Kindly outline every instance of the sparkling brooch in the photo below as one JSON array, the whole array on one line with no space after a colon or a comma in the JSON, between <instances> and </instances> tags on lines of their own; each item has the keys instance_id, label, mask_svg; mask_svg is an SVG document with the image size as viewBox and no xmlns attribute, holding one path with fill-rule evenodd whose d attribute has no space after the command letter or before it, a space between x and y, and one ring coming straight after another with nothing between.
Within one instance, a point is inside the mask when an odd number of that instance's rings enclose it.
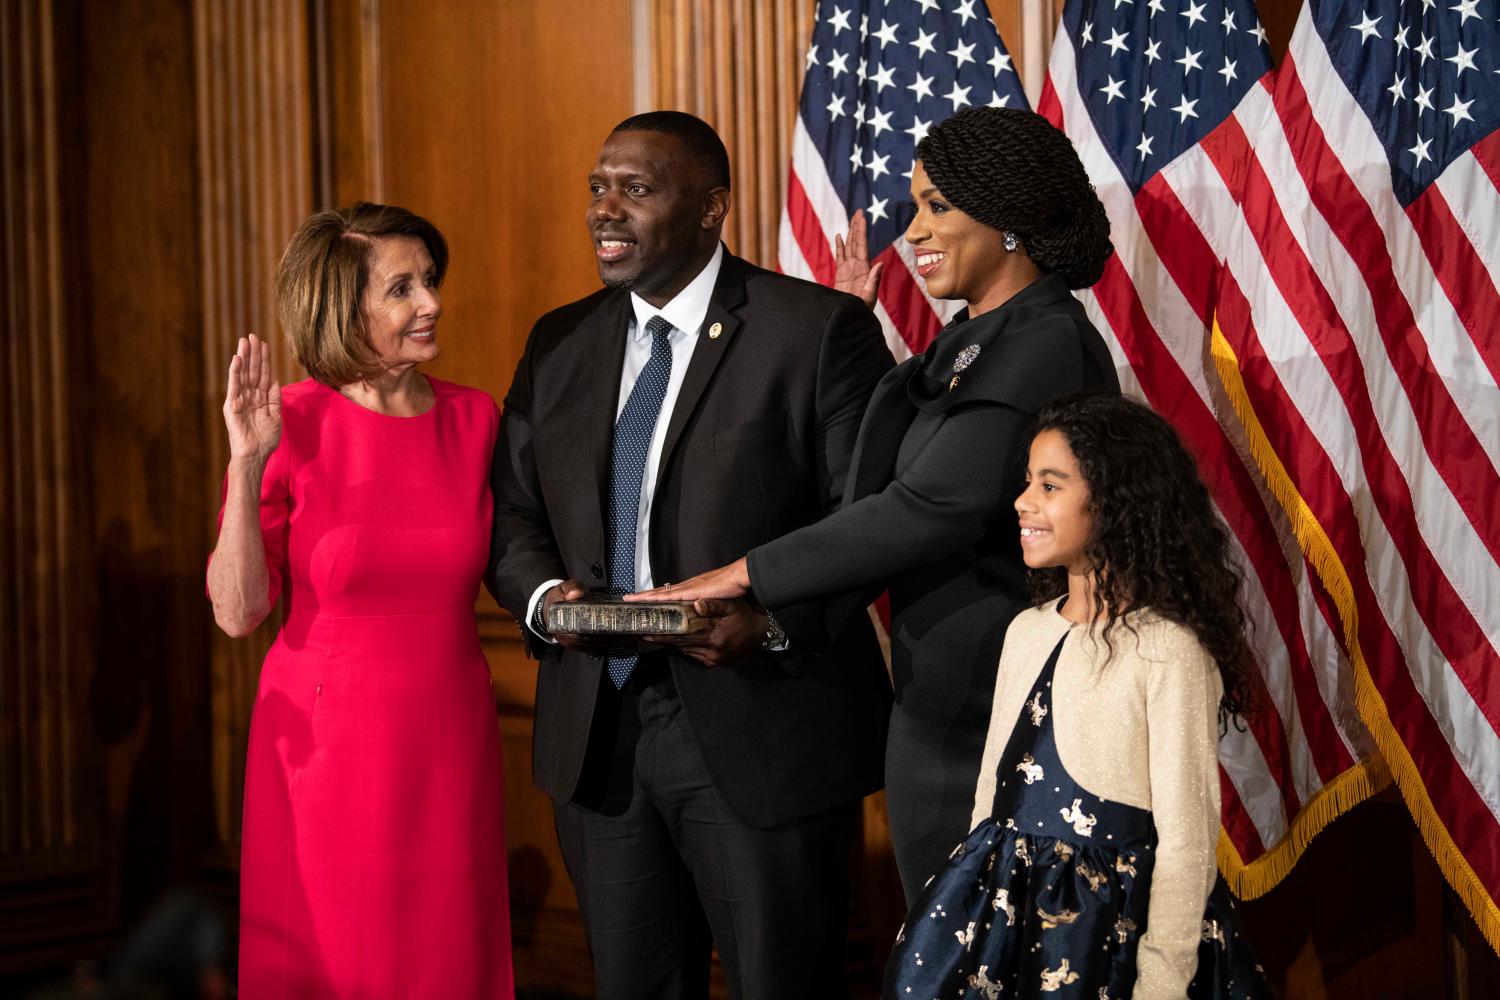
<instances>
[{"instance_id":1,"label":"sparkling brooch","mask_svg":"<svg viewBox=\"0 0 1500 1000\"><path fill-rule=\"evenodd\" d=\"M959 374L972 365L982 351L980 345L972 344L959 351L954 360L952 369L955 374L950 381L948 388L950 392L954 390L959 382Z\"/></svg>"}]
</instances>

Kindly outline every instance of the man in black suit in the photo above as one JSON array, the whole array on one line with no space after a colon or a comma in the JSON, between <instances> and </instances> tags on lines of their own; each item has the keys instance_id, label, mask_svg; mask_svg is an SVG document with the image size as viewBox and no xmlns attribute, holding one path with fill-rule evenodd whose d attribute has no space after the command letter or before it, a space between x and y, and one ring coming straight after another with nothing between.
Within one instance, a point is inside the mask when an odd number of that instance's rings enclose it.
<instances>
[{"instance_id":1,"label":"man in black suit","mask_svg":"<svg viewBox=\"0 0 1500 1000\"><path fill-rule=\"evenodd\" d=\"M711 941L718 947L734 996L771 999L842 994L849 846L861 797L879 788L890 695L876 640L862 615L829 634L821 605L763 608L744 600L701 603L713 627L690 638L648 646L649 652L596 651L578 637L547 634L546 609L593 589L627 592L694 575L837 508L861 414L874 385L893 363L870 311L856 298L752 266L725 251L719 237L729 205L729 164L723 145L708 125L686 113L655 112L626 120L607 138L591 177L588 222L605 290L544 315L533 329L506 399L494 470L495 525L488 585L518 620L539 666L533 777L553 799L559 840L582 910L601 999L706 996Z\"/></svg>"}]
</instances>

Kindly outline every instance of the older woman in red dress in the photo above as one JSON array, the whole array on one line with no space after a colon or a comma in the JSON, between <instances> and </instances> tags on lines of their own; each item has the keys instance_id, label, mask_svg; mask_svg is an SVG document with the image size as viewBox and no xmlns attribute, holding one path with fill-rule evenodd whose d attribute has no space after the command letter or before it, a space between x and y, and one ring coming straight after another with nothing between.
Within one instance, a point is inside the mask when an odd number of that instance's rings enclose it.
<instances>
[{"instance_id":1,"label":"older woman in red dress","mask_svg":"<svg viewBox=\"0 0 1500 1000\"><path fill-rule=\"evenodd\" d=\"M311 378L280 388L272 377L265 343L243 338L229 369L224 411L231 452L219 538L207 575L217 623L230 635L246 636L284 595L284 624L263 666L249 736L243 833L239 981L242 997L513 997L503 825L501 746L472 610L488 551L491 511L488 474L499 414L489 394L424 376L417 367L438 357L439 288L447 265L447 244L432 224L400 208L362 204L348 210L319 212L302 224L281 261L277 289L282 322Z\"/></svg>"}]
</instances>

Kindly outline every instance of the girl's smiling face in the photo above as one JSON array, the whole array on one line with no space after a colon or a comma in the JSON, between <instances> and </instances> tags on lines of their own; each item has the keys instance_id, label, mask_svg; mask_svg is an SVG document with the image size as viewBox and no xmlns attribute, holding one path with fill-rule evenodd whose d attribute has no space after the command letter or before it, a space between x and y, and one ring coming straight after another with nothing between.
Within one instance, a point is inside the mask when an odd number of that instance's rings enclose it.
<instances>
[{"instance_id":1,"label":"girl's smiling face","mask_svg":"<svg viewBox=\"0 0 1500 1000\"><path fill-rule=\"evenodd\" d=\"M1064 435L1055 428L1038 433L1031 444L1026 487L1014 504L1019 517L1021 546L1024 562L1032 569L1063 567L1073 576L1083 576L1091 571L1085 552L1092 530L1092 516L1089 510L1090 491Z\"/></svg>"}]
</instances>

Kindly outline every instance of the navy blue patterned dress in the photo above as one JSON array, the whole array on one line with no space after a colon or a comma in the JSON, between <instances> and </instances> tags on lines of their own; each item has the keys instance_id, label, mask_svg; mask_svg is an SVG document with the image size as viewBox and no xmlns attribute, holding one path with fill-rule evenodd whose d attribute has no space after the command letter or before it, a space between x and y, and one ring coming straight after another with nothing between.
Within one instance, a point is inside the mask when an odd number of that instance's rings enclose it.
<instances>
[{"instance_id":1,"label":"navy blue patterned dress","mask_svg":"<svg viewBox=\"0 0 1500 1000\"><path fill-rule=\"evenodd\" d=\"M1062 766L1054 738L1050 691L1057 661L1068 634L1063 634L1038 677L1002 755L991 817L982 822L954 849L946 866L923 889L908 915L887 966L882 994L887 1000L1033 997L1044 993L1100 1000L1129 997L1135 984L1137 944L1145 932L1156 836L1150 811L1100 798L1080 787ZM1221 878L1209 900L1191 997L1257 997L1265 995L1263 980L1246 943L1233 927L1228 893Z\"/></svg>"}]
</instances>

